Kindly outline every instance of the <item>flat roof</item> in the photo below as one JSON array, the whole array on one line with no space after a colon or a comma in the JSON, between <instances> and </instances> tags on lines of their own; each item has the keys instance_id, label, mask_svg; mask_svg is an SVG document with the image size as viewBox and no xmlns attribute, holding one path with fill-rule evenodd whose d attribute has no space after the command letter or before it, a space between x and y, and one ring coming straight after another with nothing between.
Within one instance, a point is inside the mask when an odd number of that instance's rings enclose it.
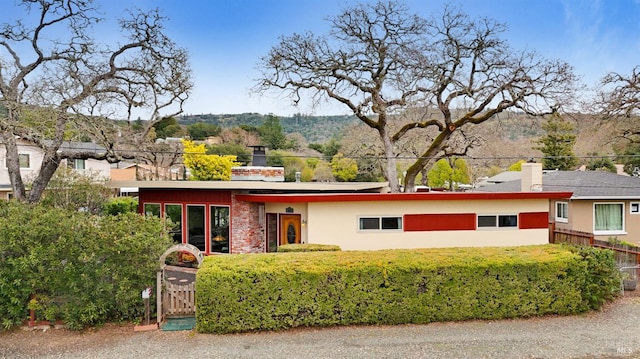
<instances>
[{"instance_id":1,"label":"flat roof","mask_svg":"<svg viewBox=\"0 0 640 359\"><path fill-rule=\"evenodd\" d=\"M539 199L567 199L572 196L572 192L420 192L418 193L351 193L329 194L244 194L235 196L238 200L249 202L286 203L329 202L383 201L422 201L429 200L433 201L450 200L516 200Z\"/></svg>"},{"instance_id":2,"label":"flat roof","mask_svg":"<svg viewBox=\"0 0 640 359\"><path fill-rule=\"evenodd\" d=\"M140 189L201 189L224 190L262 190L285 191L316 191L320 192L324 191L341 192L367 191L388 192L388 182L276 182L254 181L109 181L106 185L112 188L125 188L136 187Z\"/></svg>"}]
</instances>

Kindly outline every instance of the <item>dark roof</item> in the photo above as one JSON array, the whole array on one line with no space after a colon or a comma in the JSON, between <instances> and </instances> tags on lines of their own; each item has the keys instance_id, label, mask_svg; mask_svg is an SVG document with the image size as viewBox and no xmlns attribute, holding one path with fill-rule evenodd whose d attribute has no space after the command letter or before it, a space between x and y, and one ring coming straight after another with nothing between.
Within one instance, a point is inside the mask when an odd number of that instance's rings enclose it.
<instances>
[{"instance_id":1,"label":"dark roof","mask_svg":"<svg viewBox=\"0 0 640 359\"><path fill-rule=\"evenodd\" d=\"M626 198L631 199L640 198L640 178L599 171L556 171L543 174L543 192L573 192L572 198L577 199L621 199ZM492 185L488 185L475 190L479 192L521 192L520 180L515 180Z\"/></svg>"}]
</instances>

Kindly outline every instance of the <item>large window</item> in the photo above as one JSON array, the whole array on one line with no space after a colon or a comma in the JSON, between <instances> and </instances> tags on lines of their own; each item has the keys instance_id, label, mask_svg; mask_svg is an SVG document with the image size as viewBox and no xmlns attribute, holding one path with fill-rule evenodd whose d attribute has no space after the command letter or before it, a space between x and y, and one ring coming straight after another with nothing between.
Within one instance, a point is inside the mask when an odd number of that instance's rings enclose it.
<instances>
[{"instance_id":1,"label":"large window","mask_svg":"<svg viewBox=\"0 0 640 359\"><path fill-rule=\"evenodd\" d=\"M182 205L178 204L165 204L165 218L171 221L172 225L172 229L170 231L170 235L173 239L175 243L179 244L182 243Z\"/></svg>"},{"instance_id":2,"label":"large window","mask_svg":"<svg viewBox=\"0 0 640 359\"><path fill-rule=\"evenodd\" d=\"M205 251L205 205L187 205L187 242L195 246L201 251Z\"/></svg>"},{"instance_id":3,"label":"large window","mask_svg":"<svg viewBox=\"0 0 640 359\"><path fill-rule=\"evenodd\" d=\"M598 235L617 234L624 234L624 203L594 203L594 234Z\"/></svg>"},{"instance_id":4,"label":"large window","mask_svg":"<svg viewBox=\"0 0 640 359\"><path fill-rule=\"evenodd\" d=\"M568 203L566 202L556 202L556 221L558 222L562 222L567 223L568 221Z\"/></svg>"},{"instance_id":5,"label":"large window","mask_svg":"<svg viewBox=\"0 0 640 359\"><path fill-rule=\"evenodd\" d=\"M229 207L223 206L210 206L210 212L211 244L211 252L225 253L229 253Z\"/></svg>"},{"instance_id":6,"label":"large window","mask_svg":"<svg viewBox=\"0 0 640 359\"><path fill-rule=\"evenodd\" d=\"M478 228L513 228L518 226L518 215L477 215L477 222Z\"/></svg>"},{"instance_id":7,"label":"large window","mask_svg":"<svg viewBox=\"0 0 640 359\"><path fill-rule=\"evenodd\" d=\"M359 217L359 230L402 230L402 217L388 216L379 216L374 217Z\"/></svg>"}]
</instances>

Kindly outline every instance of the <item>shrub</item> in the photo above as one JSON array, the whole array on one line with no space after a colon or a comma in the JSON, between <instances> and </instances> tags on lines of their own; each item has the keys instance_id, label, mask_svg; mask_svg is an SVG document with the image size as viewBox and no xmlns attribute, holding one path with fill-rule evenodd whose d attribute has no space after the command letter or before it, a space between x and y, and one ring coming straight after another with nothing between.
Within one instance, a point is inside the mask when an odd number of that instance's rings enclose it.
<instances>
[{"instance_id":1,"label":"shrub","mask_svg":"<svg viewBox=\"0 0 640 359\"><path fill-rule=\"evenodd\" d=\"M98 216L87 213L14 202L0 204L0 254L3 264L0 268L0 317L5 328L20 324L27 316L29 307L35 309L39 319L55 320L62 319L72 328L77 329L87 326L99 325L108 321L136 320L142 317L144 308L140 296L142 290L155 282L155 275L159 257L171 244L160 219L145 217L131 213L114 216ZM30 301L31 294L35 294L35 299Z\"/></svg>"},{"instance_id":2,"label":"shrub","mask_svg":"<svg viewBox=\"0 0 640 359\"><path fill-rule=\"evenodd\" d=\"M580 251L550 245L540 246L501 248L467 248L404 250L261 254L207 257L197 275L196 286L197 330L201 332L223 333L262 330L273 330L304 326L325 326L363 324L380 325L478 319L497 319L550 314L574 314L597 308L612 295L619 284L615 282L611 255L589 250Z\"/></svg>"},{"instance_id":3,"label":"shrub","mask_svg":"<svg viewBox=\"0 0 640 359\"><path fill-rule=\"evenodd\" d=\"M278 247L278 252L305 252L328 251L339 251L341 250L339 246L335 245L311 244L286 244Z\"/></svg>"},{"instance_id":4,"label":"shrub","mask_svg":"<svg viewBox=\"0 0 640 359\"><path fill-rule=\"evenodd\" d=\"M137 213L138 209L138 199L131 197L120 197L116 198L113 198L107 201L103 206L103 213L111 215L115 215L123 213Z\"/></svg>"}]
</instances>

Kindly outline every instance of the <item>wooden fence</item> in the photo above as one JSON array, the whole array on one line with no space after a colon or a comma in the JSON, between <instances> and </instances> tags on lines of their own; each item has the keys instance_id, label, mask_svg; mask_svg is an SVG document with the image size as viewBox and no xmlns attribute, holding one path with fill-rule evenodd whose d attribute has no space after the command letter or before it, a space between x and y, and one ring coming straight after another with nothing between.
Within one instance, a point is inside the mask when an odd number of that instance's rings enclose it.
<instances>
[{"instance_id":1,"label":"wooden fence","mask_svg":"<svg viewBox=\"0 0 640 359\"><path fill-rule=\"evenodd\" d=\"M640 248L636 247L632 247L622 244L609 241L599 240L595 238L593 233L562 229L555 228L554 223L550 223L550 243L554 243L559 244L564 243L589 246L600 248L609 249L613 251L617 262L620 267L629 266L636 266L640 264Z\"/></svg>"}]
</instances>

